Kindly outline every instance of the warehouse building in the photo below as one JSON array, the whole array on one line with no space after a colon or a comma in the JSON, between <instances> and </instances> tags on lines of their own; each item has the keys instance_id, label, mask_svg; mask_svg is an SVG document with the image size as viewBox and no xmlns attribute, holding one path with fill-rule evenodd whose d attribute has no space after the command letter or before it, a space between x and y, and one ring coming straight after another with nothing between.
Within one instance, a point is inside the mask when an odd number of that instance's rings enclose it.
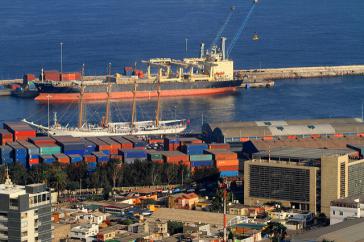
<instances>
[{"instance_id":1,"label":"warehouse building","mask_svg":"<svg viewBox=\"0 0 364 242\"><path fill-rule=\"evenodd\" d=\"M359 136L364 136L364 124L362 119L356 118L334 118L330 119L319 119L297 120L266 121L246 122L235 122L213 123L205 123L202 127L202 133L205 140L209 142L246 142L244 141L259 139L270 140L278 138L287 138L328 137Z\"/></svg>"},{"instance_id":2,"label":"warehouse building","mask_svg":"<svg viewBox=\"0 0 364 242\"><path fill-rule=\"evenodd\" d=\"M330 202L335 199L347 197L350 189L349 184L352 183L349 171L351 161L349 157L353 151L349 149L322 149L300 148L292 148L288 147L269 151L256 153L251 160L245 162L244 167L244 204L252 206L272 201L279 201L285 206L294 207L298 209L307 210L316 213L322 212L329 216L330 213Z\"/></svg>"}]
</instances>

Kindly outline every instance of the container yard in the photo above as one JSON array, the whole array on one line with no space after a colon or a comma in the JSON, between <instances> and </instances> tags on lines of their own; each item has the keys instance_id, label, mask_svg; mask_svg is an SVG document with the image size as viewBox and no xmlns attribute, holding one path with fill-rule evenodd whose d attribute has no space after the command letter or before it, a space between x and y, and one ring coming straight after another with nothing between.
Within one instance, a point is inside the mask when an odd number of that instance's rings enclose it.
<instances>
[{"instance_id":1,"label":"container yard","mask_svg":"<svg viewBox=\"0 0 364 242\"><path fill-rule=\"evenodd\" d=\"M166 163L176 165L182 165L190 169L192 173L199 169L216 167L220 172L222 177L237 177L239 174L239 162L237 158L237 153L231 152L229 144L212 143L210 144L206 143L200 139L192 137L184 137L168 136L163 138L159 137L149 137L141 139L135 136L89 137L85 138L81 138L69 136L37 136L36 131L32 129L29 125L19 122L5 122L0 132L0 137L1 141L0 152L1 164L7 164L18 163L29 169L36 165L57 163L62 165L77 164L81 162L86 162L88 172L94 172L98 166L103 166L112 160L125 164L131 164L138 160L144 161L145 160L161 164Z\"/></svg>"}]
</instances>

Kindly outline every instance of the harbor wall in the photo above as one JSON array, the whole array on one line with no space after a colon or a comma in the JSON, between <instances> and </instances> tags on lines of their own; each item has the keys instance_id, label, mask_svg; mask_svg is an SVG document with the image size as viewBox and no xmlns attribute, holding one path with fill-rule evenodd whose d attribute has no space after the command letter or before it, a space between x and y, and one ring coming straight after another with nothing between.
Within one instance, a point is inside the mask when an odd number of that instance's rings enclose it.
<instances>
[{"instance_id":1,"label":"harbor wall","mask_svg":"<svg viewBox=\"0 0 364 242\"><path fill-rule=\"evenodd\" d=\"M304 78L313 78L328 77L345 76L360 75L364 75L364 65L349 65L345 66L329 66L307 67L300 67L280 68L258 69L235 70L235 76L242 78L245 78L249 80L259 80L257 81L266 80L293 79Z\"/></svg>"}]
</instances>

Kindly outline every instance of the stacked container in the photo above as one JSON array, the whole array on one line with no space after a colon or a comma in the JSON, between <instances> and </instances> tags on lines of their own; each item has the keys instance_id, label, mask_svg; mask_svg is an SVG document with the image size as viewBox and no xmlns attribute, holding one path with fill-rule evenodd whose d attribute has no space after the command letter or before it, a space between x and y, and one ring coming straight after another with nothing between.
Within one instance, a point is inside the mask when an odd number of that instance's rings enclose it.
<instances>
[{"instance_id":1,"label":"stacked container","mask_svg":"<svg viewBox=\"0 0 364 242\"><path fill-rule=\"evenodd\" d=\"M162 153L164 162L171 164L179 165L180 164L187 166L189 166L189 156L179 151L165 151Z\"/></svg>"},{"instance_id":2,"label":"stacked container","mask_svg":"<svg viewBox=\"0 0 364 242\"><path fill-rule=\"evenodd\" d=\"M100 152L93 152L93 154L96 158L96 162L100 164L101 165L106 165L109 161L109 155L103 154L105 153L98 151Z\"/></svg>"},{"instance_id":3,"label":"stacked container","mask_svg":"<svg viewBox=\"0 0 364 242\"><path fill-rule=\"evenodd\" d=\"M180 142L178 138L176 137L165 137L164 140L164 150L167 151L173 151L177 150L180 146Z\"/></svg>"},{"instance_id":4,"label":"stacked container","mask_svg":"<svg viewBox=\"0 0 364 242\"><path fill-rule=\"evenodd\" d=\"M121 149L132 149L133 147L133 143L126 139L121 136L111 136L113 137L109 137L113 140L117 142L121 145Z\"/></svg>"},{"instance_id":5,"label":"stacked container","mask_svg":"<svg viewBox=\"0 0 364 242\"><path fill-rule=\"evenodd\" d=\"M9 130L4 129L0 129L0 144L3 145L7 144L8 143L13 141L13 134L8 131Z\"/></svg>"},{"instance_id":6,"label":"stacked container","mask_svg":"<svg viewBox=\"0 0 364 242\"><path fill-rule=\"evenodd\" d=\"M53 138L45 136L40 136L42 137L37 137L29 138L29 142L30 142L36 145L41 144L55 144L56 142Z\"/></svg>"},{"instance_id":7,"label":"stacked container","mask_svg":"<svg viewBox=\"0 0 364 242\"><path fill-rule=\"evenodd\" d=\"M114 155L118 154L118 150L122 148L121 144L118 142L108 137L100 137L99 139L104 142L108 144L111 147L110 154Z\"/></svg>"},{"instance_id":8,"label":"stacked container","mask_svg":"<svg viewBox=\"0 0 364 242\"><path fill-rule=\"evenodd\" d=\"M123 156L123 161L128 164L132 163L136 160L145 160L147 157L147 153L145 150L133 149L124 149L119 151L119 154Z\"/></svg>"},{"instance_id":9,"label":"stacked container","mask_svg":"<svg viewBox=\"0 0 364 242\"><path fill-rule=\"evenodd\" d=\"M13 139L14 141L21 140L28 140L28 138L37 136L36 135L36 131L31 127L27 124L23 122L7 122L3 124L4 128L11 132L13 135Z\"/></svg>"},{"instance_id":10,"label":"stacked container","mask_svg":"<svg viewBox=\"0 0 364 242\"><path fill-rule=\"evenodd\" d=\"M40 159L41 163L46 164L51 164L55 162L55 158L51 155L40 155Z\"/></svg>"},{"instance_id":11,"label":"stacked container","mask_svg":"<svg viewBox=\"0 0 364 242\"><path fill-rule=\"evenodd\" d=\"M51 155L61 153L61 147L55 144L39 144L35 145L39 148L39 151L40 155Z\"/></svg>"},{"instance_id":12,"label":"stacked container","mask_svg":"<svg viewBox=\"0 0 364 242\"><path fill-rule=\"evenodd\" d=\"M96 146L97 145L91 142L92 141L88 141L88 140L83 138L82 140L81 138L81 141L84 145L84 153L85 155L89 155L93 153L91 152L95 152L97 148Z\"/></svg>"},{"instance_id":13,"label":"stacked container","mask_svg":"<svg viewBox=\"0 0 364 242\"><path fill-rule=\"evenodd\" d=\"M51 70L49 71L44 71L43 74L43 79L45 80L56 81L60 81L60 73L57 71Z\"/></svg>"},{"instance_id":14,"label":"stacked container","mask_svg":"<svg viewBox=\"0 0 364 242\"><path fill-rule=\"evenodd\" d=\"M26 148L27 152L27 167L31 167L31 166L39 164L39 160L40 152L38 147L31 143L26 141L19 141L17 142L25 148Z\"/></svg>"},{"instance_id":15,"label":"stacked container","mask_svg":"<svg viewBox=\"0 0 364 242\"><path fill-rule=\"evenodd\" d=\"M225 177L233 177L238 176L239 172L239 162L237 158L237 154L233 152L225 150L206 150L205 153L210 154L212 154L213 158L214 159L216 168L220 171L220 176Z\"/></svg>"},{"instance_id":16,"label":"stacked container","mask_svg":"<svg viewBox=\"0 0 364 242\"><path fill-rule=\"evenodd\" d=\"M214 165L213 159L211 154L201 154L199 155L190 155L190 161L191 169L193 170L197 168L200 168L213 167Z\"/></svg>"},{"instance_id":17,"label":"stacked container","mask_svg":"<svg viewBox=\"0 0 364 242\"><path fill-rule=\"evenodd\" d=\"M62 73L61 76L61 80L64 81L69 81L80 80L81 78L81 73L79 72L70 72L66 73Z\"/></svg>"},{"instance_id":18,"label":"stacked container","mask_svg":"<svg viewBox=\"0 0 364 242\"><path fill-rule=\"evenodd\" d=\"M69 159L70 159L70 163L74 164L77 163L82 162L83 158L81 155L75 154L70 154L72 155L68 155Z\"/></svg>"},{"instance_id":19,"label":"stacked container","mask_svg":"<svg viewBox=\"0 0 364 242\"><path fill-rule=\"evenodd\" d=\"M66 165L70 163L70 159L67 155L60 153L58 154L53 154L53 156L58 163Z\"/></svg>"},{"instance_id":20,"label":"stacked container","mask_svg":"<svg viewBox=\"0 0 364 242\"><path fill-rule=\"evenodd\" d=\"M203 141L194 137L181 137L179 138L180 146L182 146L188 144L199 144L203 143Z\"/></svg>"},{"instance_id":21,"label":"stacked container","mask_svg":"<svg viewBox=\"0 0 364 242\"><path fill-rule=\"evenodd\" d=\"M83 158L84 160L87 164L87 170L88 172L92 172L96 171L97 164L97 160L96 156L92 155L84 155Z\"/></svg>"},{"instance_id":22,"label":"stacked container","mask_svg":"<svg viewBox=\"0 0 364 242\"><path fill-rule=\"evenodd\" d=\"M97 151L100 151L106 154L110 155L111 148L112 147L103 141L95 137L87 137L89 138L85 138L89 141L95 144L97 148Z\"/></svg>"},{"instance_id":23,"label":"stacked container","mask_svg":"<svg viewBox=\"0 0 364 242\"><path fill-rule=\"evenodd\" d=\"M138 139L137 137L133 136L124 136L123 138L127 139L128 140L133 144L133 148L136 149L140 149L144 150L146 145L148 144L144 141Z\"/></svg>"},{"instance_id":24,"label":"stacked container","mask_svg":"<svg viewBox=\"0 0 364 242\"><path fill-rule=\"evenodd\" d=\"M130 77L133 73L133 68L129 66L125 66L124 69L124 74L125 76L129 76Z\"/></svg>"},{"instance_id":25,"label":"stacked container","mask_svg":"<svg viewBox=\"0 0 364 242\"><path fill-rule=\"evenodd\" d=\"M66 155L70 155L75 154L82 155L84 154L85 146L82 142L80 138L71 137L65 136L61 136L63 137L55 137L55 139L58 145L62 148L62 152Z\"/></svg>"},{"instance_id":26,"label":"stacked container","mask_svg":"<svg viewBox=\"0 0 364 242\"><path fill-rule=\"evenodd\" d=\"M2 145L4 146L0 146L0 152L1 164L9 164L13 163L13 159L12 154L13 150L10 146L6 145Z\"/></svg>"},{"instance_id":27,"label":"stacked container","mask_svg":"<svg viewBox=\"0 0 364 242\"><path fill-rule=\"evenodd\" d=\"M163 157L162 152L153 150L148 150L147 153L147 157L149 161L152 161L158 163L163 163Z\"/></svg>"},{"instance_id":28,"label":"stacked container","mask_svg":"<svg viewBox=\"0 0 364 242\"><path fill-rule=\"evenodd\" d=\"M208 147L208 145L203 143L198 144L194 144L190 143L192 144L186 144L181 147L181 151L185 153L185 154L192 155L199 155L204 153L204 149L205 151Z\"/></svg>"},{"instance_id":29,"label":"stacked container","mask_svg":"<svg viewBox=\"0 0 364 242\"><path fill-rule=\"evenodd\" d=\"M13 150L12 151L12 157L14 162L17 162L21 164L25 167L27 164L27 150L23 146L16 142L12 142L8 144Z\"/></svg>"}]
</instances>

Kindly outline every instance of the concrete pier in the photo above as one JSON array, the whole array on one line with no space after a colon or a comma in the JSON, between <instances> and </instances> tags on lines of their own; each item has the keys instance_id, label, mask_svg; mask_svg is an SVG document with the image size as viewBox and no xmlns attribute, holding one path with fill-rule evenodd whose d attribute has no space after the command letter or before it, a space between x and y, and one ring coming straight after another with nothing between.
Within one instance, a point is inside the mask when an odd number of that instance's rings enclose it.
<instances>
[{"instance_id":1,"label":"concrete pier","mask_svg":"<svg viewBox=\"0 0 364 242\"><path fill-rule=\"evenodd\" d=\"M234 74L237 77L241 78L245 78L249 80L258 80L256 81L265 80L292 79L303 78L311 78L328 77L345 76L360 75L364 75L364 65L350 65L346 66L331 66L309 67L302 67L280 68L260 69L256 69L236 70Z\"/></svg>"}]
</instances>

